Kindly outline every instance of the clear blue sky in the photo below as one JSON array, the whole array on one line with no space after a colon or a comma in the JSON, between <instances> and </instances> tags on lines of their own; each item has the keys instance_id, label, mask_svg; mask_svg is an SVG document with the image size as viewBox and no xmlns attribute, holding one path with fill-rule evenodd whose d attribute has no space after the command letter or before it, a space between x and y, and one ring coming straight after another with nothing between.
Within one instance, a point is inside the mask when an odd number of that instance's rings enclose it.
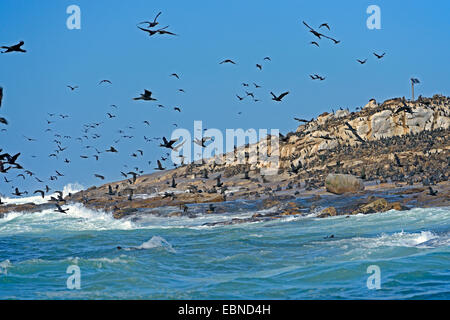
<instances>
[{"instance_id":1,"label":"clear blue sky","mask_svg":"<svg viewBox=\"0 0 450 320\"><path fill-rule=\"evenodd\" d=\"M410 77L414 76L422 81L415 91L427 97L436 93L448 95L450 67L448 60L450 45L449 1L290 1L151 1L145 0L123 1L57 1L1 0L0 5L0 45L12 45L23 39L27 54L15 53L0 55L0 86L4 87L5 95L0 114L8 119L7 132L0 132L0 147L9 153L23 152L19 162L55 189L76 181L87 187L100 182L92 173L101 173L110 181L119 179L124 164L149 171L163 152L155 143L145 143L143 136L151 137L170 136L174 123L193 131L193 120L202 120L208 128L254 128L279 129L284 133L295 130L297 124L292 116L310 118L333 108L362 106L373 97L379 101L398 96L410 97ZM80 154L93 155L74 139L81 136L82 124L93 122L105 122L96 132L103 136L82 145L92 145L103 151L113 144L121 151L118 155L100 154L100 161L79 159ZM168 25L179 37L159 36L150 37L135 27L138 22L151 19L160 11L164 12L159 18L160 26ZM301 23L303 19L314 27L328 21L332 32L324 32L342 41L339 45L321 39L319 49L309 44L314 38ZM73 3L81 7L81 30L67 30L66 25L66 8ZM374 3L381 8L381 30L368 30L366 8ZM242 82L261 84L261 89L248 88L262 101L254 104L250 99L239 102L234 94L243 94ZM53 142L55 132L73 137L62 141L69 149L57 160L47 156L57 148ZM17 170L7 177L14 180L13 185L29 191L42 186L33 179L16 178ZM167 109L158 108L152 103L131 100L144 90L149 89ZM71 115L69 119L60 119L50 126L54 131L46 134L48 112ZM291 92L280 104L271 101L269 92L281 93L286 90ZM116 145L112 141L118 138L117 129L123 129L135 139L123 139ZM0 179L0 192L10 196L11 186ZM56 169L66 175L54 183L48 180ZM309 76L313 72L327 77L324 82L310 81ZM144 158L132 159L129 154L138 149L144 149ZM239 65L218 65L225 58L234 59ZM378 62L371 52L386 53L386 57ZM101 79L110 79L114 84L97 86ZM79 89L72 93L65 85L79 85ZM361 66L355 60L366 58L368 62ZM264 63L262 72L256 69L255 63ZM180 75L180 81L168 76L174 72ZM173 111L173 106L181 106L182 113ZM107 111L118 116L107 120ZM272 62L263 62L264 56L271 56ZM23 135L37 139L28 143ZM70 165L63 163L64 157L73 161ZM150 120L150 128L143 124L142 120ZM111 108L111 104L119 105L119 110ZM182 87L187 93L177 93ZM125 129L131 125L135 130Z\"/></svg>"}]
</instances>

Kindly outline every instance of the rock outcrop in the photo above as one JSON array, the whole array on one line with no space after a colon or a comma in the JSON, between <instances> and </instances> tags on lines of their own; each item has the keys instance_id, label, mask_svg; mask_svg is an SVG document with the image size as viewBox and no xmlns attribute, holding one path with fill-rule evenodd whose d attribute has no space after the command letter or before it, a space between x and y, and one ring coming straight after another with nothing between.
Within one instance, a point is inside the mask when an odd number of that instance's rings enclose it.
<instances>
[{"instance_id":1,"label":"rock outcrop","mask_svg":"<svg viewBox=\"0 0 450 320\"><path fill-rule=\"evenodd\" d=\"M353 193L365 190L364 189L364 185L362 180L352 175L344 174L329 174L325 181L325 186L327 191L336 194Z\"/></svg>"}]
</instances>

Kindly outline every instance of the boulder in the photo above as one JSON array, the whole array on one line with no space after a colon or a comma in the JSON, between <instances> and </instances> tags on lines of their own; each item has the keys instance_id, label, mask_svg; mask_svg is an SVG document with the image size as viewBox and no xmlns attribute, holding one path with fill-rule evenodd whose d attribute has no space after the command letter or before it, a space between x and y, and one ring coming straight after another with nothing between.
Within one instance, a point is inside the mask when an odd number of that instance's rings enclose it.
<instances>
[{"instance_id":1,"label":"boulder","mask_svg":"<svg viewBox=\"0 0 450 320\"><path fill-rule=\"evenodd\" d=\"M321 212L318 217L321 218L329 217L338 215L337 214L337 210L333 207L328 207L321 211Z\"/></svg>"},{"instance_id":2,"label":"boulder","mask_svg":"<svg viewBox=\"0 0 450 320\"><path fill-rule=\"evenodd\" d=\"M352 192L358 192L364 190L364 185L361 179L356 177L352 175L344 174L329 174L325 181L326 191L336 194L342 194Z\"/></svg>"}]
</instances>

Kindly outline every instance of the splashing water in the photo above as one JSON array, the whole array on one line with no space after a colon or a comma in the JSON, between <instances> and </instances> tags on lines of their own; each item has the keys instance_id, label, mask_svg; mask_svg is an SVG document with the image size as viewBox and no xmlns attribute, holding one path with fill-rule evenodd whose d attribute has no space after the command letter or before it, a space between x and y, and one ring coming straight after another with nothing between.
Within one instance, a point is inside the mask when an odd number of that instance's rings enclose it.
<instances>
[{"instance_id":1,"label":"splashing water","mask_svg":"<svg viewBox=\"0 0 450 320\"><path fill-rule=\"evenodd\" d=\"M227 203L229 211L218 214L201 214L206 205L190 205L189 210L197 214L198 218L158 216L154 213L171 213L174 208L161 208L120 220L113 219L111 213L88 209L80 204L68 204L69 212L65 214L55 212L51 209L31 214L18 212L8 213L0 222L0 299L14 298L63 299L264 299L358 299L362 298L385 299L435 299L450 298L448 258L450 253L450 208L419 208L403 212L392 211L379 214L318 219L315 212L305 212L304 216L292 217L265 222L205 227L205 223L249 217L256 213L267 213L274 209L259 210L253 204L238 202ZM80 290L71 291L66 288L67 268L72 265L80 266L83 285ZM367 268L372 265L380 266L381 274L381 290L367 289ZM118 245L126 249L117 250Z\"/></svg>"}]
</instances>

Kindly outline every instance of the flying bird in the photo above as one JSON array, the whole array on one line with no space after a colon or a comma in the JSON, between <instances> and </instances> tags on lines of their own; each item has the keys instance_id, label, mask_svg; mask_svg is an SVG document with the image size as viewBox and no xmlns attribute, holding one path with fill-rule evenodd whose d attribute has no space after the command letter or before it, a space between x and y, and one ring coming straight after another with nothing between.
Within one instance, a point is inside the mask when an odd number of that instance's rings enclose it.
<instances>
[{"instance_id":1,"label":"flying bird","mask_svg":"<svg viewBox=\"0 0 450 320\"><path fill-rule=\"evenodd\" d=\"M113 147L111 145L110 149L104 151L106 151L107 152L116 153L119 151L117 150Z\"/></svg>"},{"instance_id":2,"label":"flying bird","mask_svg":"<svg viewBox=\"0 0 450 320\"><path fill-rule=\"evenodd\" d=\"M412 114L414 113L411 107L409 106L403 101L403 106L397 109L394 113L395 114L397 114L403 111L408 113Z\"/></svg>"},{"instance_id":3,"label":"flying bird","mask_svg":"<svg viewBox=\"0 0 450 320\"><path fill-rule=\"evenodd\" d=\"M161 163L160 160L157 160L157 163L158 167L154 169L157 170L165 170L164 166L163 168Z\"/></svg>"},{"instance_id":4,"label":"flying bird","mask_svg":"<svg viewBox=\"0 0 450 320\"><path fill-rule=\"evenodd\" d=\"M177 139L173 139L169 141L164 137L161 139L163 140L163 144L160 144L160 147L168 148L169 149L173 149L173 144L179 140Z\"/></svg>"},{"instance_id":5,"label":"flying bird","mask_svg":"<svg viewBox=\"0 0 450 320\"><path fill-rule=\"evenodd\" d=\"M27 52L27 51L21 48L24 44L24 41L20 41L18 44L11 46L4 46L0 47L1 48L7 50L0 52L2 53L19 52L23 52L23 53Z\"/></svg>"},{"instance_id":6,"label":"flying bird","mask_svg":"<svg viewBox=\"0 0 450 320\"><path fill-rule=\"evenodd\" d=\"M2 106L3 92L3 87L0 87L0 108Z\"/></svg>"},{"instance_id":7,"label":"flying bird","mask_svg":"<svg viewBox=\"0 0 450 320\"><path fill-rule=\"evenodd\" d=\"M358 62L362 65L366 63L367 61L367 59L363 60L361 60L357 59L357 63Z\"/></svg>"},{"instance_id":8,"label":"flying bird","mask_svg":"<svg viewBox=\"0 0 450 320\"><path fill-rule=\"evenodd\" d=\"M72 90L70 91L73 91L79 87L77 86L72 86L68 85L66 86Z\"/></svg>"},{"instance_id":9,"label":"flying bird","mask_svg":"<svg viewBox=\"0 0 450 320\"><path fill-rule=\"evenodd\" d=\"M36 192L35 190L33 194L39 193L40 195L41 193L41 197L44 198L45 192L41 190L36 190Z\"/></svg>"},{"instance_id":10,"label":"flying bird","mask_svg":"<svg viewBox=\"0 0 450 320\"><path fill-rule=\"evenodd\" d=\"M177 34L164 30L168 27L170 26L167 26L165 27L158 30L157 29L157 33L161 34L165 34L172 35L176 36Z\"/></svg>"},{"instance_id":11,"label":"flying bird","mask_svg":"<svg viewBox=\"0 0 450 320\"><path fill-rule=\"evenodd\" d=\"M167 31L165 31L169 26L164 27L156 30L152 30L144 28L137 26L139 29L145 32L148 32L149 36L152 36L156 34L168 34L175 35L174 33Z\"/></svg>"},{"instance_id":12,"label":"flying bird","mask_svg":"<svg viewBox=\"0 0 450 320\"><path fill-rule=\"evenodd\" d=\"M326 27L329 31L330 29L330 28L328 24L329 23L324 23L320 25L319 28L319 29L323 27Z\"/></svg>"},{"instance_id":13,"label":"flying bird","mask_svg":"<svg viewBox=\"0 0 450 320\"><path fill-rule=\"evenodd\" d=\"M278 96L277 96L272 92L269 93L273 96L272 100L279 102L281 102L284 97L288 94L289 94L289 91L285 92L281 94Z\"/></svg>"},{"instance_id":14,"label":"flying bird","mask_svg":"<svg viewBox=\"0 0 450 320\"><path fill-rule=\"evenodd\" d=\"M233 64L237 64L235 62L229 59L225 59L227 60L224 60L218 64L230 63Z\"/></svg>"},{"instance_id":15,"label":"flying bird","mask_svg":"<svg viewBox=\"0 0 450 320\"><path fill-rule=\"evenodd\" d=\"M162 12L159 12L156 16L153 21L145 21L138 23L141 24L148 24L148 28L150 28L154 27L159 24L157 21L158 17L160 16Z\"/></svg>"},{"instance_id":16,"label":"flying bird","mask_svg":"<svg viewBox=\"0 0 450 320\"><path fill-rule=\"evenodd\" d=\"M24 194L28 194L28 192L24 191L26 192L20 192L18 188L15 188L15 192L13 193L12 194L12 195L19 196L19 197L23 195Z\"/></svg>"},{"instance_id":17,"label":"flying bird","mask_svg":"<svg viewBox=\"0 0 450 320\"><path fill-rule=\"evenodd\" d=\"M299 121L297 122L302 122L307 123L311 122L311 121L303 119L302 119L295 117L294 116L294 120Z\"/></svg>"},{"instance_id":18,"label":"flying bird","mask_svg":"<svg viewBox=\"0 0 450 320\"><path fill-rule=\"evenodd\" d=\"M383 55L379 55L376 53L372 53L379 59L380 59L384 57L385 55L385 53L381 54Z\"/></svg>"},{"instance_id":19,"label":"flying bird","mask_svg":"<svg viewBox=\"0 0 450 320\"><path fill-rule=\"evenodd\" d=\"M133 98L133 100L140 100L151 101L155 101L158 100L152 97L152 92L147 90L144 90L144 93L140 95L140 97Z\"/></svg>"},{"instance_id":20,"label":"flying bird","mask_svg":"<svg viewBox=\"0 0 450 320\"><path fill-rule=\"evenodd\" d=\"M70 209L62 209L60 205L56 204L55 205L57 209L53 211L56 212L65 213Z\"/></svg>"},{"instance_id":21,"label":"flying bird","mask_svg":"<svg viewBox=\"0 0 450 320\"><path fill-rule=\"evenodd\" d=\"M362 139L357 132L357 130L353 128L350 124L351 123L345 122L345 124L347 127L346 131L347 130L351 131L357 139L358 140L363 143L365 143L365 140Z\"/></svg>"},{"instance_id":22,"label":"flying bird","mask_svg":"<svg viewBox=\"0 0 450 320\"><path fill-rule=\"evenodd\" d=\"M99 83L99 85L103 83L107 83L111 84L113 83L109 80L101 80Z\"/></svg>"},{"instance_id":23,"label":"flying bird","mask_svg":"<svg viewBox=\"0 0 450 320\"><path fill-rule=\"evenodd\" d=\"M310 31L313 35L320 39L323 37L331 40L335 42L335 43L339 43L340 41L334 39L323 34L318 32L312 28L304 21L303 22L303 23Z\"/></svg>"}]
</instances>

